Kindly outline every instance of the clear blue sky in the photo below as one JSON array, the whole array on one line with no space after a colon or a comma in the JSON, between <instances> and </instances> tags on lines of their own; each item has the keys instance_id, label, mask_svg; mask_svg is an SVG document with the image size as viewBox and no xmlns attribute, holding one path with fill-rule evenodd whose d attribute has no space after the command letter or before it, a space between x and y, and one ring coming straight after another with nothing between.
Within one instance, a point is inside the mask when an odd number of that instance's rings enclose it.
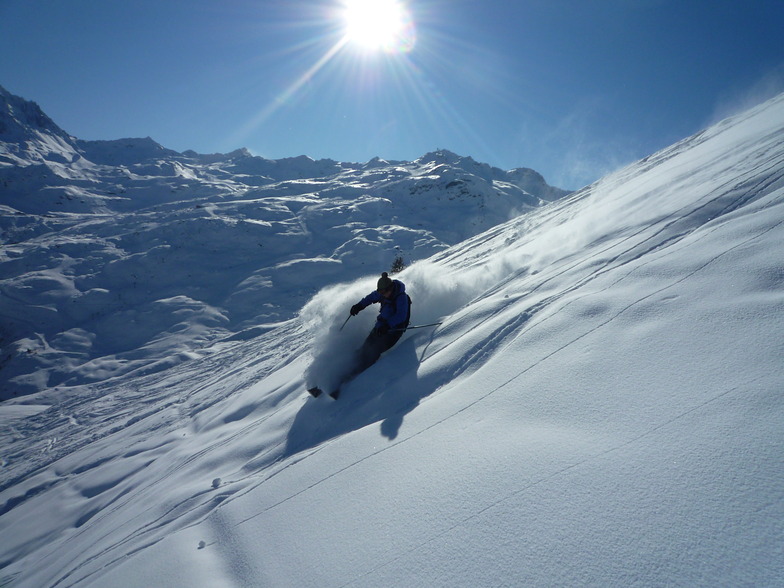
<instances>
[{"instance_id":1,"label":"clear blue sky","mask_svg":"<svg viewBox=\"0 0 784 588\"><path fill-rule=\"evenodd\" d=\"M84 140L150 136L167 148L212 153L247 147L255 154L271 158L303 155L363 162L373 157L410 160L439 147L503 168L530 167L542 172L551 184L575 189L624 164L649 154L695 132L727 114L784 90L784 0L410 0L403 47L374 51L356 42L342 42L346 34L339 0L0 0L0 84L13 93L35 101L66 131Z\"/></svg>"}]
</instances>

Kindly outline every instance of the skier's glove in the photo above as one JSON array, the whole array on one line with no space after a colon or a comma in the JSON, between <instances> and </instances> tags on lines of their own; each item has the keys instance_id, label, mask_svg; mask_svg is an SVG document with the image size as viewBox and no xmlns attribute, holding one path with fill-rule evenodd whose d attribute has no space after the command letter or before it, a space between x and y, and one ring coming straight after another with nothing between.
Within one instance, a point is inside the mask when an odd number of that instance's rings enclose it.
<instances>
[{"instance_id":1,"label":"skier's glove","mask_svg":"<svg viewBox=\"0 0 784 588\"><path fill-rule=\"evenodd\" d=\"M351 317L352 316L356 316L363 308L360 303L353 305L350 310Z\"/></svg>"}]
</instances>

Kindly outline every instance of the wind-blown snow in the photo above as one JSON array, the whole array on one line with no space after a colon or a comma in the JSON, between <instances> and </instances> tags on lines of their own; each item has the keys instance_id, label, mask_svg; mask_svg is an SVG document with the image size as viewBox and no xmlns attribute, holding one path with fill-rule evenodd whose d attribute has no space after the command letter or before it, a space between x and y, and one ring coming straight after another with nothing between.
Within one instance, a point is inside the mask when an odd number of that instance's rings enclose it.
<instances>
[{"instance_id":1,"label":"wind-blown snow","mask_svg":"<svg viewBox=\"0 0 784 588\"><path fill-rule=\"evenodd\" d=\"M347 351L361 342L373 314L370 308L339 329L351 303L373 288L375 272L318 290L295 319L237 333L199 352L199 358L145 375L128 373L99 383L28 397L29 408L3 403L0 582L16 586L488 586L509 585L772 586L784 583L784 411L781 392L784 386L784 95L607 177L576 194L503 223L412 265L399 275L413 298L413 324L441 320L440 328L411 331L375 365L346 386L338 403L306 395L304 374L326 347ZM208 309L194 309L182 324L195 329Z\"/></svg>"}]
</instances>

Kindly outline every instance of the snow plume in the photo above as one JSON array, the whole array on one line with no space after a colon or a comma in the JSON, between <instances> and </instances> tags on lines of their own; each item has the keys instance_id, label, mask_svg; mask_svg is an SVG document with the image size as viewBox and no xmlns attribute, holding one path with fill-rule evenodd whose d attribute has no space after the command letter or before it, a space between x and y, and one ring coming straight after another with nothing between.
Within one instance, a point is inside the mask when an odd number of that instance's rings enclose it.
<instances>
[{"instance_id":1,"label":"snow plume","mask_svg":"<svg viewBox=\"0 0 784 588\"><path fill-rule=\"evenodd\" d=\"M760 76L750 87L727 94L718 102L711 117L707 123L711 125L715 124L722 120L746 111L771 99L784 91L784 63L780 63Z\"/></svg>"},{"instance_id":2,"label":"snow plume","mask_svg":"<svg viewBox=\"0 0 784 588\"><path fill-rule=\"evenodd\" d=\"M372 327L374 315L370 309L348 321L342 329L340 328L349 316L349 308L374 288L375 282L368 278L348 284L340 284L327 287L319 291L305 306L300 313L300 317L305 327L311 334L313 360L305 373L305 380L308 388L317 386L330 392L339 385L344 375L350 370L356 350L360 347L365 336Z\"/></svg>"},{"instance_id":3,"label":"snow plume","mask_svg":"<svg viewBox=\"0 0 784 588\"><path fill-rule=\"evenodd\" d=\"M313 358L304 375L307 387L317 386L328 391L335 389L350 370L357 351L374 325L379 306L374 305L348 320L350 307L374 289L378 276L367 276L355 281L322 289L306 304L300 314L302 322L311 335L311 351ZM412 301L411 326L448 321L450 316L497 283L499 279L520 271L523 255L500 256L493 261L462 268L441 262L418 262L393 277L403 282ZM409 337L419 331L410 330L404 337Z\"/></svg>"},{"instance_id":4,"label":"snow plume","mask_svg":"<svg viewBox=\"0 0 784 588\"><path fill-rule=\"evenodd\" d=\"M300 314L301 320L311 334L313 360L305 373L307 387L318 386L326 390L331 390L338 386L351 367L355 354L374 325L379 306L374 305L348 320L341 331L341 326L349 316L350 307L375 289L377 276L365 276L354 282L327 287L318 292L305 306ZM412 301L411 325L426 324L440 321L471 300L492 281L485 269L459 273L441 265L428 262L419 262L392 277L403 282ZM485 274L490 279L476 279L479 274Z\"/></svg>"}]
</instances>

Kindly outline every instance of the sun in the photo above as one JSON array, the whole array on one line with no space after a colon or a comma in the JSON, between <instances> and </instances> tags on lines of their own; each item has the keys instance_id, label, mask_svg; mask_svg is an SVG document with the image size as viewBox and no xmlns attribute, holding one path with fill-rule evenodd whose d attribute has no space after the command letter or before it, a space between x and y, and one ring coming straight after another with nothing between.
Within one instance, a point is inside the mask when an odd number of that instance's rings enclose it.
<instances>
[{"instance_id":1,"label":"sun","mask_svg":"<svg viewBox=\"0 0 784 588\"><path fill-rule=\"evenodd\" d=\"M367 51L407 52L413 49L414 39L414 29L412 19L405 5L400 0L343 0L343 18L346 41Z\"/></svg>"}]
</instances>

